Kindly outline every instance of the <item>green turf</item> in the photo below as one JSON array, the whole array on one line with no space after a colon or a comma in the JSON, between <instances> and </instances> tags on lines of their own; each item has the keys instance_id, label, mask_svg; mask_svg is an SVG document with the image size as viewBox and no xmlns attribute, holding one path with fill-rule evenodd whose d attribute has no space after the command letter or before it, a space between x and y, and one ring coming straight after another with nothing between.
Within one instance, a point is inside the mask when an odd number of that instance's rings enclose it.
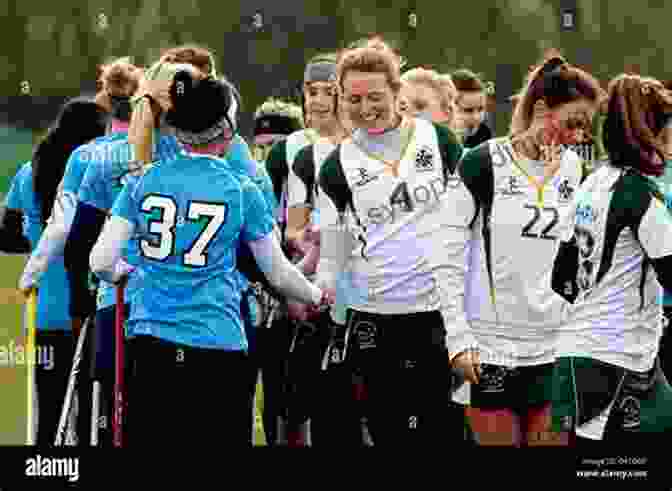
<instances>
[{"instance_id":1,"label":"green turf","mask_svg":"<svg viewBox=\"0 0 672 491\"><path fill-rule=\"evenodd\" d=\"M10 365L6 357L11 345L23 345L22 327L23 317L23 301L16 288L18 278L25 262L25 256L10 256L0 255L0 312L0 318L2 322L0 326L0 401L2 401L0 413L0 445L23 445L26 441L26 414L27 410L26 395L26 365Z\"/></svg>"}]
</instances>

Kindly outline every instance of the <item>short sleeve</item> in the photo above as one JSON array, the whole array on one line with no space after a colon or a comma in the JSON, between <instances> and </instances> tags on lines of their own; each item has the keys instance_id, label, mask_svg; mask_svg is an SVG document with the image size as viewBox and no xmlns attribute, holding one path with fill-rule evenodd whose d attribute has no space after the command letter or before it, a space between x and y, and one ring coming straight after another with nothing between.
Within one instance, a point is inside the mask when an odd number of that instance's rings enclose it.
<instances>
[{"instance_id":1,"label":"short sleeve","mask_svg":"<svg viewBox=\"0 0 672 491\"><path fill-rule=\"evenodd\" d=\"M480 210L484 208L492 205L494 197L494 179L492 159L490 152L489 144L485 142L471 150L463 156L458 168L459 174L459 179L471 196L472 198L471 203L465 203L465 206L455 207L455 211L460 213L460 218L473 224ZM457 185L457 180L447 180L447 190L463 189L461 185Z\"/></svg>"},{"instance_id":2,"label":"short sleeve","mask_svg":"<svg viewBox=\"0 0 672 491\"><path fill-rule=\"evenodd\" d=\"M136 224L139 207L137 203L137 197L141 191L142 179L139 179L135 181L127 183L117 197L112 208L111 215L123 218L132 224Z\"/></svg>"},{"instance_id":3,"label":"short sleeve","mask_svg":"<svg viewBox=\"0 0 672 491\"><path fill-rule=\"evenodd\" d=\"M452 174L455 170L464 153L462 144L459 141L454 133L449 129L443 126L436 124L434 124L436 131L444 167L444 169L448 171Z\"/></svg>"},{"instance_id":4,"label":"short sleeve","mask_svg":"<svg viewBox=\"0 0 672 491\"><path fill-rule=\"evenodd\" d=\"M286 159L286 140L279 141L271 149L265 163L266 169L272 183L275 196L279 204L282 200L282 195L285 183L288 177L289 171L288 165Z\"/></svg>"},{"instance_id":5,"label":"short sleeve","mask_svg":"<svg viewBox=\"0 0 672 491\"><path fill-rule=\"evenodd\" d=\"M82 202L90 205L100 210L106 210L111 200L109 198L104 173L104 166L100 163L95 162L87 166L78 193L78 200Z\"/></svg>"},{"instance_id":6,"label":"short sleeve","mask_svg":"<svg viewBox=\"0 0 672 491\"><path fill-rule=\"evenodd\" d=\"M267 207L261 192L257 186L248 180L243 180L241 183L243 197L244 215L244 224L241 233L241 240L245 242L249 242L258 240L266 236L273 231L274 223L273 216Z\"/></svg>"},{"instance_id":7,"label":"short sleeve","mask_svg":"<svg viewBox=\"0 0 672 491\"><path fill-rule=\"evenodd\" d=\"M279 204L275 197L272 182L265 168L262 164L257 164L257 171L254 180L261 191L268 207L274 216L275 216Z\"/></svg>"},{"instance_id":8,"label":"short sleeve","mask_svg":"<svg viewBox=\"0 0 672 491\"><path fill-rule=\"evenodd\" d=\"M68 160L61 184L61 192L66 193L70 193L77 195L87 167L93 156L92 152L87 146L85 147L76 149L70 156Z\"/></svg>"},{"instance_id":9,"label":"short sleeve","mask_svg":"<svg viewBox=\"0 0 672 491\"><path fill-rule=\"evenodd\" d=\"M641 244L647 255L651 259L656 259L672 255L672 213L659 198L652 198L647 210L644 214L638 228L638 237Z\"/></svg>"},{"instance_id":10,"label":"short sleeve","mask_svg":"<svg viewBox=\"0 0 672 491\"><path fill-rule=\"evenodd\" d=\"M21 190L23 181L28 173L26 171L28 165L23 165L13 178L7 195L5 201L5 205L8 209L19 210L23 210L23 203Z\"/></svg>"},{"instance_id":11,"label":"short sleeve","mask_svg":"<svg viewBox=\"0 0 672 491\"><path fill-rule=\"evenodd\" d=\"M326 158L320 169L318 180L319 186L334 204L338 212L342 213L346 211L348 204L352 203L352 192L349 186L340 161L340 145Z\"/></svg>"},{"instance_id":12,"label":"short sleeve","mask_svg":"<svg viewBox=\"0 0 672 491\"><path fill-rule=\"evenodd\" d=\"M289 207L314 205L314 199L313 192L315 183L314 145L310 145L301 149L296 156L289 173L287 187L287 206Z\"/></svg>"}]
</instances>

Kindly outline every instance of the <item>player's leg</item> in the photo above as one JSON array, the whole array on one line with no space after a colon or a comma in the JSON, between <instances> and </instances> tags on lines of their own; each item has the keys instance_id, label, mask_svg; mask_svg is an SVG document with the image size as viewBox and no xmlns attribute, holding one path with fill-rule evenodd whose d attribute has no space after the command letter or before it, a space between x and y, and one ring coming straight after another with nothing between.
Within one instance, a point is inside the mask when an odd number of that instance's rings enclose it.
<instances>
[{"instance_id":1,"label":"player's leg","mask_svg":"<svg viewBox=\"0 0 672 491\"><path fill-rule=\"evenodd\" d=\"M250 369L248 354L242 351L228 351L217 349L205 349L174 345L183 350L183 358L176 371L178 385L175 395L179 400L177 406L181 408L181 414L174 417L184 419L185 431L175 439L187 448L200 448L213 442L219 448L251 448L252 442L248 425L250 412L249 397L249 373ZM207 380L216 380L211 387Z\"/></svg>"},{"instance_id":2,"label":"player's leg","mask_svg":"<svg viewBox=\"0 0 672 491\"><path fill-rule=\"evenodd\" d=\"M363 446L363 438L361 424L361 406L356 399L352 367L344 361L345 326L333 326L332 337L324 348L326 365L319 375L311 418L311 442L313 447L325 447L354 448ZM326 313L326 320L331 328L330 314Z\"/></svg>"},{"instance_id":3,"label":"player's leg","mask_svg":"<svg viewBox=\"0 0 672 491\"><path fill-rule=\"evenodd\" d=\"M521 418L512 407L512 395L513 373L511 369L500 365L482 364L479 384L472 384L471 389L470 424L476 434L481 446L512 446L519 447L522 442Z\"/></svg>"},{"instance_id":4,"label":"player's leg","mask_svg":"<svg viewBox=\"0 0 672 491\"><path fill-rule=\"evenodd\" d=\"M36 333L36 341L37 350L36 354L35 379L39 401L37 445L53 446L68 382L71 365L75 349L75 345L72 338L72 334L68 331L54 331L38 329Z\"/></svg>"},{"instance_id":5,"label":"player's leg","mask_svg":"<svg viewBox=\"0 0 672 491\"><path fill-rule=\"evenodd\" d=\"M178 359L183 359L183 355L178 357L175 346L150 336L136 336L131 342L134 359L129 401L128 447L159 447L164 444L173 445L179 441L184 431L191 431L190 422L178 425L177 421L183 421L183 416L178 413L183 403L183 399L177 378L179 364ZM197 384L202 387L203 383Z\"/></svg>"},{"instance_id":6,"label":"player's leg","mask_svg":"<svg viewBox=\"0 0 672 491\"><path fill-rule=\"evenodd\" d=\"M257 363L258 357L257 339L256 338L257 334L254 326L250 306L250 302L251 290L249 289L241 294L241 304L240 308L242 321L248 343L249 362L249 378L248 382L249 386L249 424L246 423L250 430L250 441L253 442L254 434L254 403L256 387L256 383L258 376L258 367Z\"/></svg>"},{"instance_id":7,"label":"player's leg","mask_svg":"<svg viewBox=\"0 0 672 491\"><path fill-rule=\"evenodd\" d=\"M264 403L263 412L263 422L267 445L273 446L286 444L285 431L286 420L285 415L285 401L286 367L287 355L291 341L291 323L284 313L273 320L269 328L260 329L258 340L260 352Z\"/></svg>"},{"instance_id":8,"label":"player's leg","mask_svg":"<svg viewBox=\"0 0 672 491\"><path fill-rule=\"evenodd\" d=\"M515 404L520 408L518 412L522 417L524 441L526 446L565 446L569 444L569 432L555 432L552 426L552 404L553 364L544 364L538 366L522 367L518 369L518 376L516 382L516 397L519 401Z\"/></svg>"},{"instance_id":9,"label":"player's leg","mask_svg":"<svg viewBox=\"0 0 672 491\"><path fill-rule=\"evenodd\" d=\"M411 325L415 326L412 336L397 329L392 336L387 332L389 339L393 337L402 361L402 377L407 383L404 396L407 400L404 429L405 433L404 440L410 445L418 447L432 446L437 440L458 447L464 446L464 418L462 412L451 414L446 411L451 401L451 383L452 379L448 364L448 355L445 345L445 330L440 312L428 312L407 315L408 321L403 325Z\"/></svg>"}]
</instances>

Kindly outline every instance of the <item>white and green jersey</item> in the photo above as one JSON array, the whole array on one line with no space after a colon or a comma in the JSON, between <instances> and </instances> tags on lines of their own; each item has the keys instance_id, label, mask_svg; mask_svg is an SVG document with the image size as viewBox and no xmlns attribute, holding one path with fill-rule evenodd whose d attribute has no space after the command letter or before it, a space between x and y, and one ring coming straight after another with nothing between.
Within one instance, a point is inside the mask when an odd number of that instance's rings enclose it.
<instances>
[{"instance_id":1,"label":"white and green jersey","mask_svg":"<svg viewBox=\"0 0 672 491\"><path fill-rule=\"evenodd\" d=\"M308 207L311 211L311 221L314 225L321 226L335 225L338 220L338 213L332 201L320 190L316 180L322 165L328 156L336 149L336 145L328 138L322 136L314 144L305 146L297 153L289 170L287 189L287 208L298 207Z\"/></svg>"},{"instance_id":2,"label":"white and green jersey","mask_svg":"<svg viewBox=\"0 0 672 491\"><path fill-rule=\"evenodd\" d=\"M567 212L575 191L579 187L583 174L581 160L573 150L566 149L562 152L560 166L555 175L544 181L544 162L516 159L509 138L497 138L484 143L470 151L464 158L462 166L473 171L491 168L494 179L494 195L489 225L486 230L489 234L489 245L483 238L483 232L471 243L469 270L466 288L468 318L479 345L480 358L483 363L510 366L529 366L554 362L554 337L562 321L564 300L551 289L550 280L558 238L562 230L562 215ZM488 270L490 260L491 278Z\"/></svg>"},{"instance_id":3,"label":"white and green jersey","mask_svg":"<svg viewBox=\"0 0 672 491\"><path fill-rule=\"evenodd\" d=\"M560 276L565 277L564 287L574 300L568 309L568 318L558 335L557 356L588 357L629 369L642 372L652 368L657 352L662 329L660 298L662 291L653 269L648 266L648 261L672 255L672 216L665 206L664 199L653 181L634 172L628 172L606 164L584 182L576 196L568 220L570 227L562 240L576 244L575 254L563 255L556 266Z\"/></svg>"},{"instance_id":4,"label":"white and green jersey","mask_svg":"<svg viewBox=\"0 0 672 491\"><path fill-rule=\"evenodd\" d=\"M328 275L348 274L354 291L348 303L354 310L382 314L402 314L441 310L446 330L446 344L452 355L475 345L464 316L464 274L467 244L472 232L470 226L474 219L476 199L454 171L462 154L461 146L449 130L421 119L405 119L399 127L379 136L362 136L357 133L342 142L322 166L319 179L320 186L333 202L340 215L351 214L357 227L350 231L357 239L355 247L348 249L348 260L345 270L328 271ZM395 171L391 156L395 153L402 156ZM325 263L327 244L323 243L320 270ZM399 325L400 329L412 330L414 326ZM330 267L336 269L343 266L339 264Z\"/></svg>"}]
</instances>

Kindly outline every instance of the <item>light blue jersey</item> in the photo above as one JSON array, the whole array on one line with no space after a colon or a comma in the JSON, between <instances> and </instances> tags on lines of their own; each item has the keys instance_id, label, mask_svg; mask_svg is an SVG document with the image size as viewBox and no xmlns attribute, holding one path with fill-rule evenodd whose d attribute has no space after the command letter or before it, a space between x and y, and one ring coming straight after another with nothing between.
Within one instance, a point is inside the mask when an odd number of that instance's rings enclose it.
<instances>
[{"instance_id":1,"label":"light blue jersey","mask_svg":"<svg viewBox=\"0 0 672 491\"><path fill-rule=\"evenodd\" d=\"M266 205L266 211L274 216L278 207L277 201L274 194L272 182L264 166L258 163L253 157L246 142L240 135L236 135L233 140L226 154L226 160L234 172L240 176L247 177L256 185L262 194ZM257 310L254 296L248 296L248 310L250 314L252 325L256 325L257 321L256 316ZM241 291L246 291L249 287L249 281L242 273L238 273L239 277L239 282Z\"/></svg>"},{"instance_id":2,"label":"light blue jersey","mask_svg":"<svg viewBox=\"0 0 672 491\"><path fill-rule=\"evenodd\" d=\"M112 215L121 217L135 225L138 254L139 291L131 305L131 315L128 323L130 336L149 335L175 343L198 347L228 350L246 350L248 345L241 321L239 280L236 265L236 252L241 241L255 241L272 233L273 223L270 213L265 212L265 204L261 193L249 179L233 172L226 161L212 157L184 153L175 160L168 162L159 162L134 183L124 186L113 208Z\"/></svg>"},{"instance_id":3,"label":"light blue jersey","mask_svg":"<svg viewBox=\"0 0 672 491\"><path fill-rule=\"evenodd\" d=\"M69 304L70 300L69 285L62 256L53 261L41 279L38 291L37 320L36 328L43 330L71 330L71 319L69 313ZM32 252L39 242L43 230L40 205L34 192L32 178L32 166L29 161L21 167L13 179L6 200L6 208L20 210L23 214L23 234L29 240Z\"/></svg>"},{"instance_id":4,"label":"light blue jersey","mask_svg":"<svg viewBox=\"0 0 672 491\"><path fill-rule=\"evenodd\" d=\"M128 141L126 132L121 132L95 146L95 150L89 149L91 158L78 191L78 201L108 213L112 208L117 197L126 183L135 179L128 171L128 162L132 160L131 147ZM183 151L176 139L171 136L161 136L156 143L154 154L158 160L166 161L173 160ZM98 310L114 305L116 301L116 286L101 280L98 289L97 306ZM126 300L131 302L137 291L137 276L132 274L129 278L125 291ZM134 264L137 251L132 247L128 247L123 256L129 263Z\"/></svg>"},{"instance_id":5,"label":"light blue jersey","mask_svg":"<svg viewBox=\"0 0 672 491\"><path fill-rule=\"evenodd\" d=\"M69 193L76 196L89 163L94 159L94 150L96 145L109 141L113 141L120 136L118 132L112 134L99 137L86 144L79 147L73 151L68 160L61 183L61 187L60 191L64 193Z\"/></svg>"}]
</instances>

